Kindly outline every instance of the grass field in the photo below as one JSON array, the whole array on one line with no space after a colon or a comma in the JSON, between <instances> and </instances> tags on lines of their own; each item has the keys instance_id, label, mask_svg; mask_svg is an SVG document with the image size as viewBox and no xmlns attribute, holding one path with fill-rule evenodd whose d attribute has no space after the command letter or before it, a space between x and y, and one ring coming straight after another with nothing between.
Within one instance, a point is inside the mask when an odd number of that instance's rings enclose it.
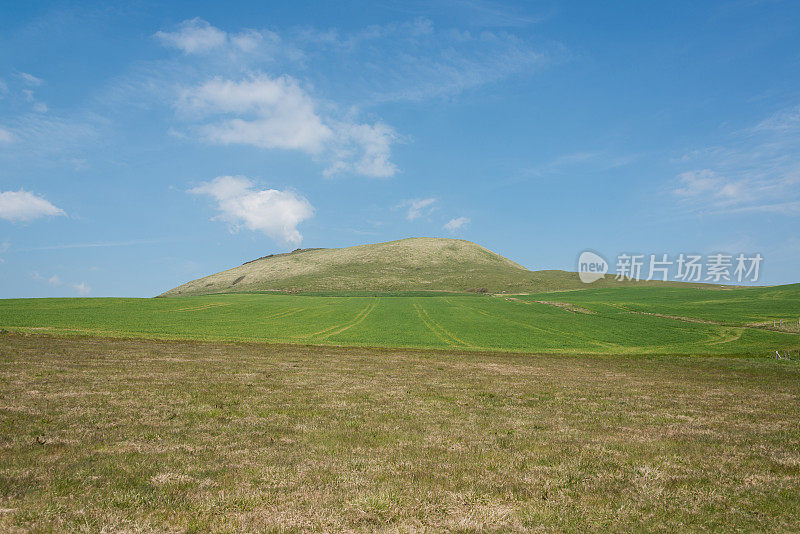
<instances>
[{"instance_id":1,"label":"grass field","mask_svg":"<svg viewBox=\"0 0 800 534\"><path fill-rule=\"evenodd\" d=\"M767 288L724 290L643 287L609 288L510 296L428 293L325 293L313 295L234 294L152 299L21 299L0 301L0 328L15 331L60 334L83 334L119 337L237 341L261 341L302 344L496 350L544 353L620 354L727 354L770 356L777 350L800 349L797 320L800 315L800 285ZM775 319L785 320L783 331L770 327Z\"/></svg>"},{"instance_id":2,"label":"grass field","mask_svg":"<svg viewBox=\"0 0 800 534\"><path fill-rule=\"evenodd\" d=\"M164 532L233 531L614 531L757 531L798 532L800 526L800 367L796 362L714 357L528 355L380 349L67 338L5 334L0 341L0 530Z\"/></svg>"},{"instance_id":3,"label":"grass field","mask_svg":"<svg viewBox=\"0 0 800 534\"><path fill-rule=\"evenodd\" d=\"M708 320L732 325L751 324L783 319L787 330L796 332L800 315L800 284L771 287L743 288L724 290L700 290L692 288L605 288L588 291L572 291L539 295L528 295L520 297L529 300L535 300L540 297L587 306L599 311L612 307L631 311L646 312Z\"/></svg>"}]
</instances>

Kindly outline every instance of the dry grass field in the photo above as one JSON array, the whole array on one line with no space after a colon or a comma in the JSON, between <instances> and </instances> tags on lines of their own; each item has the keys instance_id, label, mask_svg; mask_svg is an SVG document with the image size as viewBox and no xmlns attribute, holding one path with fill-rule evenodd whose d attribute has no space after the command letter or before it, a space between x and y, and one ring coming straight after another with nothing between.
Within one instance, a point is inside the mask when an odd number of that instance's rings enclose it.
<instances>
[{"instance_id":1,"label":"dry grass field","mask_svg":"<svg viewBox=\"0 0 800 534\"><path fill-rule=\"evenodd\" d=\"M164 532L229 531L665 531L800 531L800 365L792 361L690 356L530 355L409 350L54 337L8 334L0 336L0 530Z\"/></svg>"}]
</instances>

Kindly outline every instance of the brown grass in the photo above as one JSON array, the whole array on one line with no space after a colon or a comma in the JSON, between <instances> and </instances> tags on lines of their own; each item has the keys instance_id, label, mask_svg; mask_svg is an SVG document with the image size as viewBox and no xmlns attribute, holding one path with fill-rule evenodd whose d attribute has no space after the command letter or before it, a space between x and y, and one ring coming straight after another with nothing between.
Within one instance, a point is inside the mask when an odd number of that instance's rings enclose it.
<instances>
[{"instance_id":1,"label":"brown grass","mask_svg":"<svg viewBox=\"0 0 800 534\"><path fill-rule=\"evenodd\" d=\"M0 530L161 532L166 531L513 531L750 530L795 532L800 530L800 367L796 363L723 358L575 357L286 346L58 338L8 335L0 337Z\"/></svg>"}]
</instances>

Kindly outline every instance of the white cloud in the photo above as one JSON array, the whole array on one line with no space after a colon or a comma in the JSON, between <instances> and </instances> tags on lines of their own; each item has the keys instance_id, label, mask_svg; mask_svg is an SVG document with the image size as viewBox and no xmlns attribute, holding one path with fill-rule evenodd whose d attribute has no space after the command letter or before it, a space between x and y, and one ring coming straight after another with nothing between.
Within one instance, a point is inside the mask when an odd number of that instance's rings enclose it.
<instances>
[{"instance_id":1,"label":"white cloud","mask_svg":"<svg viewBox=\"0 0 800 534\"><path fill-rule=\"evenodd\" d=\"M185 112L195 112L202 115L239 115L239 117L206 124L200 128L204 136L209 141L224 144L248 144L263 148L297 149L316 154L332 135L330 128L325 125L315 110L314 102L291 77L281 77L274 80L264 76L251 79L238 82L216 78L197 87L184 91L178 107Z\"/></svg>"},{"instance_id":2,"label":"white cloud","mask_svg":"<svg viewBox=\"0 0 800 534\"><path fill-rule=\"evenodd\" d=\"M399 170L395 164L390 161L392 144L399 141L399 137L392 127L379 122L371 125L363 123L338 123L334 129L334 138L330 144L330 165L323 174L329 176L342 172L354 172L361 175L374 178L387 178L395 175Z\"/></svg>"},{"instance_id":3,"label":"white cloud","mask_svg":"<svg viewBox=\"0 0 800 534\"><path fill-rule=\"evenodd\" d=\"M425 17L405 22L368 26L348 32L328 28L321 30L306 26L278 32L268 30L239 28L229 32L196 17L156 33L153 37L163 44L183 52L166 61L148 63L122 83L118 91L149 106L141 94L158 101L171 91L180 117L185 121L182 128L168 128L172 135L223 145L247 145L260 148L302 151L323 165L324 176L348 173L380 178L394 176L399 172L391 151L403 138L378 117L363 118L363 107L389 101L446 98L517 74L528 75L560 52L558 45L546 45L553 53L537 49L531 42L506 31L463 31L437 27ZM479 8L487 19L496 19L495 9ZM341 95L341 101L328 100L330 95Z\"/></svg>"},{"instance_id":4,"label":"white cloud","mask_svg":"<svg viewBox=\"0 0 800 534\"><path fill-rule=\"evenodd\" d=\"M269 41L273 42L276 40L277 36L271 32L266 32L264 33L253 30L245 30L245 31L235 35L230 36L230 41L233 46L245 52L251 52L256 51L259 47L264 45L266 35Z\"/></svg>"},{"instance_id":5,"label":"white cloud","mask_svg":"<svg viewBox=\"0 0 800 534\"><path fill-rule=\"evenodd\" d=\"M446 224L442 227L449 232L454 233L468 225L472 221L466 217L460 217L449 220Z\"/></svg>"},{"instance_id":6,"label":"white cloud","mask_svg":"<svg viewBox=\"0 0 800 534\"><path fill-rule=\"evenodd\" d=\"M391 177L399 171L391 159L392 146L401 140L390 126L375 118L366 121L354 118L362 105L393 101L447 97L518 74L527 75L550 60L552 54L537 50L527 41L508 32L479 31L475 32L436 28L429 19L369 26L346 34L335 29L296 28L282 32L248 29L230 33L198 18L182 22L176 30L156 32L155 38L190 55L173 64L178 76L157 67L162 77L185 87L176 105L189 124L188 132L207 142L218 144L241 144L270 149L301 150L325 165L324 176L351 173L372 177ZM203 72L219 76L201 84L176 81L188 74L196 81ZM318 93L345 95L349 101L336 103L319 99ZM266 64L278 75L260 75ZM316 75L329 72L348 73L344 76ZM165 87L164 80L159 78L150 85ZM302 82L287 73L303 73ZM313 96L306 88L315 86ZM559 46L549 46L558 53Z\"/></svg>"},{"instance_id":7,"label":"white cloud","mask_svg":"<svg viewBox=\"0 0 800 534\"><path fill-rule=\"evenodd\" d=\"M47 281L49 285L54 286L58 286L62 283L58 275L54 274L54 275L50 277Z\"/></svg>"},{"instance_id":8,"label":"white cloud","mask_svg":"<svg viewBox=\"0 0 800 534\"><path fill-rule=\"evenodd\" d=\"M166 45L206 60L221 61L241 73L263 68L264 63L282 64L285 68L297 67L306 73L335 71L346 72L347 76L322 78L323 84L331 85L334 91L351 95L353 103L404 100L418 101L430 98L447 97L512 76L530 74L556 57L563 55L563 47L555 43L534 47L530 42L507 31L464 31L448 28L438 28L427 18L369 26L349 32L328 28L320 30L312 27L295 28L279 33L267 30L246 29L237 33L229 33L198 18L181 22L176 31L159 31L154 36ZM497 10L486 10L484 5L480 10L483 24L497 19ZM505 20L530 21L526 18L516 14ZM488 23L495 26L510 26L514 25Z\"/></svg>"},{"instance_id":9,"label":"white cloud","mask_svg":"<svg viewBox=\"0 0 800 534\"><path fill-rule=\"evenodd\" d=\"M193 194L209 195L216 200L220 214L217 219L228 223L235 229L242 225L253 231L260 231L275 240L290 245L299 245L302 241L302 236L297 227L301 222L312 217L315 209L305 198L291 191L286 190L282 191L273 189L257 190L251 180L242 176L221 176L188 191Z\"/></svg>"},{"instance_id":10,"label":"white cloud","mask_svg":"<svg viewBox=\"0 0 800 534\"><path fill-rule=\"evenodd\" d=\"M205 55L221 52L227 54L229 59L238 52L249 54L255 54L264 59L270 59L281 54L280 44L289 56L297 56L297 52L290 45L282 44L280 36L271 31L247 29L235 34L230 33L213 26L203 19L195 18L181 22L175 32L158 31L154 36L166 45L180 50L186 54Z\"/></svg>"},{"instance_id":11,"label":"white cloud","mask_svg":"<svg viewBox=\"0 0 800 534\"><path fill-rule=\"evenodd\" d=\"M72 284L72 287L77 291L79 295L83 296L88 295L91 291L91 287L84 282L79 282L81 283L76 283Z\"/></svg>"},{"instance_id":12,"label":"white cloud","mask_svg":"<svg viewBox=\"0 0 800 534\"><path fill-rule=\"evenodd\" d=\"M425 199L412 199L404 201L399 205L402 207L408 207L406 215L407 220L412 221L420 217L430 214L435 209L433 205L437 202L437 198L427 198Z\"/></svg>"},{"instance_id":13,"label":"white cloud","mask_svg":"<svg viewBox=\"0 0 800 534\"><path fill-rule=\"evenodd\" d=\"M398 171L390 160L391 146L398 138L393 129L382 123L369 124L324 117L317 111L318 105L296 80L288 76L273 79L263 74L252 78L238 81L217 78L182 92L177 108L186 116L199 118L202 123L196 128L201 137L208 142L220 144L243 144L270 149L299 150L329 162L324 174L328 176L342 172L351 172L372 177L390 177Z\"/></svg>"},{"instance_id":14,"label":"white cloud","mask_svg":"<svg viewBox=\"0 0 800 534\"><path fill-rule=\"evenodd\" d=\"M45 199L30 192L20 190L16 192L12 191L0 192L0 219L4 219L12 222L29 222L41 217L65 215L64 211L58 208Z\"/></svg>"},{"instance_id":15,"label":"white cloud","mask_svg":"<svg viewBox=\"0 0 800 534\"><path fill-rule=\"evenodd\" d=\"M382 123L377 123L373 125L363 124L339 124L335 130L337 141L340 146L339 151L340 157L336 157L331 165L325 172L326 177L341 171L350 171L366 176L382 178L392 176L398 172L397 166L390 161L392 144L399 138L392 128Z\"/></svg>"},{"instance_id":16,"label":"white cloud","mask_svg":"<svg viewBox=\"0 0 800 534\"><path fill-rule=\"evenodd\" d=\"M10 144L15 140L15 136L8 130L0 126L0 144Z\"/></svg>"},{"instance_id":17,"label":"white cloud","mask_svg":"<svg viewBox=\"0 0 800 534\"><path fill-rule=\"evenodd\" d=\"M223 46L227 40L227 33L212 26L207 22L199 18L183 21L175 32L169 32L159 31L154 36L159 39L167 45L179 49L188 54L204 53Z\"/></svg>"},{"instance_id":18,"label":"white cloud","mask_svg":"<svg viewBox=\"0 0 800 534\"><path fill-rule=\"evenodd\" d=\"M9 242L5 241L1 243L0 244L0 254L4 254L6 252L10 249L11 245ZM4 258L0 256L0 263L4 263L5 262Z\"/></svg>"}]
</instances>

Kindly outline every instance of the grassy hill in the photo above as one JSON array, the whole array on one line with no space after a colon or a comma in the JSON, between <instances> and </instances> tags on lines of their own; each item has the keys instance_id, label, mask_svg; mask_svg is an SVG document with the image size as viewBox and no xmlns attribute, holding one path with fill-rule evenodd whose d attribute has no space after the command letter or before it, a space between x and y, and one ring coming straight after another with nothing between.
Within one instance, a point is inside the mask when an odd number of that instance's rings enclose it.
<instances>
[{"instance_id":1,"label":"grassy hill","mask_svg":"<svg viewBox=\"0 0 800 534\"><path fill-rule=\"evenodd\" d=\"M192 281L166 292L160 296L176 296L265 291L447 291L498 292L547 291L588 288L579 279L576 273L557 270L530 271L518 264L477 244L465 240L437 238L409 238L401 240L336 249L302 249L289 253L266 256L231 269ZM605 279L595 282L591 287L639 285L644 282L617 282L609 274Z\"/></svg>"}]
</instances>

